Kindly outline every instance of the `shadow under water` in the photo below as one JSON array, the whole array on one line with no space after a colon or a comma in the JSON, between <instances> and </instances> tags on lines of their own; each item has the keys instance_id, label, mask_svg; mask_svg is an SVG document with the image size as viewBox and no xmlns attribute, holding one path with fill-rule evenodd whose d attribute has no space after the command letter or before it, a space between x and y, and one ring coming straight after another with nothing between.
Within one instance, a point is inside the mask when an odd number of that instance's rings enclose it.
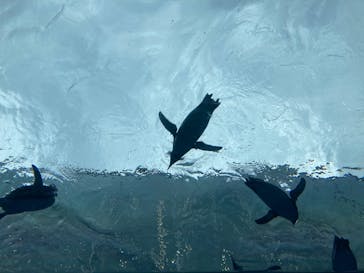
<instances>
[{"instance_id":1,"label":"shadow under water","mask_svg":"<svg viewBox=\"0 0 364 273\"><path fill-rule=\"evenodd\" d=\"M364 228L364 181L354 176L319 178L305 177L307 182L306 188L297 203L300 216L296 226L279 217L264 225L258 225L253 221L267 213L267 207L244 183L242 177L225 175L204 176L198 179L155 172L115 173L100 173L82 170L66 170L68 178L51 175L44 175L45 184L55 183L60 190L55 205L43 211L6 216L0 222L0 272L34 271L38 272L153 271L231 271L232 267L229 255L233 254L246 270L262 269L274 264L280 265L284 271L331 271L331 252L335 234L349 239L351 247L356 256L359 268L364 268L364 239L362 235ZM283 168L263 169L256 175L277 185L281 182L284 188L294 187L299 180L295 173ZM1 174L1 196L32 178L21 177L24 172L9 170Z\"/></svg>"}]
</instances>

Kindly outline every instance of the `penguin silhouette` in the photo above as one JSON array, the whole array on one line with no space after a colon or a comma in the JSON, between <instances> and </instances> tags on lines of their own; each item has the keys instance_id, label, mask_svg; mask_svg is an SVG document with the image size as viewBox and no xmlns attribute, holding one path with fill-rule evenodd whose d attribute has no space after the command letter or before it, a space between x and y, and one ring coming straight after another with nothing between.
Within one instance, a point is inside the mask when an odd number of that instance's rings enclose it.
<instances>
[{"instance_id":1,"label":"penguin silhouette","mask_svg":"<svg viewBox=\"0 0 364 273\"><path fill-rule=\"evenodd\" d=\"M295 224L298 219L298 211L296 203L297 199L304 189L306 184L305 178L302 178L296 188L290 192L290 197L282 190L279 188L258 178L248 177L246 180L245 184L255 192L260 198L270 209L266 215L254 221L258 224L263 224L267 223L276 217L280 216L289 220L294 224Z\"/></svg>"},{"instance_id":2,"label":"penguin silhouette","mask_svg":"<svg viewBox=\"0 0 364 273\"><path fill-rule=\"evenodd\" d=\"M332 266L334 271L337 272L356 272L358 271L357 262L355 257L351 249L350 248L349 240L342 238L340 238L335 235L334 240L332 255Z\"/></svg>"},{"instance_id":3,"label":"penguin silhouette","mask_svg":"<svg viewBox=\"0 0 364 273\"><path fill-rule=\"evenodd\" d=\"M0 213L0 219L7 215L21 213L27 211L32 211L41 210L49 207L54 204L57 193L57 189L55 185L44 185L41 175L38 169L35 165L32 165L33 170L35 178L34 180L34 184L22 186L12 191L2 198L0 198L0 205L5 212Z\"/></svg>"},{"instance_id":4,"label":"penguin silhouette","mask_svg":"<svg viewBox=\"0 0 364 273\"><path fill-rule=\"evenodd\" d=\"M212 94L206 94L203 100L184 120L178 130L176 125L171 122L159 111L159 116L160 120L165 128L173 135L173 147L172 151L170 155L170 163L168 169L177 161L181 159L187 152L193 148L208 151L212 151L216 152L222 148L221 146L214 146L206 144L203 142L198 140L206 128L208 124L213 112L220 104L219 99L216 100L212 99Z\"/></svg>"}]
</instances>

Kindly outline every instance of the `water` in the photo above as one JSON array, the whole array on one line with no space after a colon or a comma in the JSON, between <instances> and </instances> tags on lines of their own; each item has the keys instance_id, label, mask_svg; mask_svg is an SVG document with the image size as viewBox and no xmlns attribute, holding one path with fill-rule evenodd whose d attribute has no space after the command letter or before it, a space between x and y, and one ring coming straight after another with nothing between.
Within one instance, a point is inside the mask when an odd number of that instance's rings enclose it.
<instances>
[{"instance_id":1,"label":"water","mask_svg":"<svg viewBox=\"0 0 364 273\"><path fill-rule=\"evenodd\" d=\"M286 220L278 218L263 226L256 225L254 220L265 214L268 208L243 183L241 178L227 175L204 176L197 180L184 176L178 176L157 172L148 172L144 168L132 173L98 173L87 170L76 170L66 169L67 177L58 177L45 171L46 183L56 183L59 188L59 195L56 205L44 211L4 217L1 221L2 228L0 232L1 249L0 254L4 261L1 266L2 272L33 271L55 272L134 271L224 271L233 269L228 256L232 253L248 269L262 269L274 264L281 265L284 271L331 271L331 254L334 234L348 237L359 264L363 264L364 251L361 233L364 227L363 180L353 176L315 179L306 176L307 186L298 201L300 217L298 223L294 226ZM283 166L275 169L265 168L256 174L278 185L283 180L289 185L298 183L296 171ZM9 178L1 189L5 192L25 181L31 181L30 177L19 176L20 171L8 171L1 175Z\"/></svg>"},{"instance_id":2,"label":"water","mask_svg":"<svg viewBox=\"0 0 364 273\"><path fill-rule=\"evenodd\" d=\"M279 0L275 1L118 1L42 1L0 0L0 192L2 196L23 183L32 181L30 166L35 163L40 168L46 183L55 183L60 190L56 204L47 210L8 216L0 220L0 272L189 271L222 271L231 269L230 253L250 271L278 264L286 271L331 271L331 251L334 234L349 238L360 268L364 267L363 241L360 233L364 224L363 184L364 170L364 80L362 73L364 63L363 2L358 0L304 1ZM225 147L218 153L193 150L166 173L173 139L157 119L159 110L179 126L185 117L201 100L206 93L213 93L221 102L201 139L207 143ZM243 183L243 177L249 174L258 176L287 190L295 186L299 175L306 177L307 187L298 202L300 217L296 226L279 217L263 227L253 222L266 212L266 207Z\"/></svg>"}]
</instances>

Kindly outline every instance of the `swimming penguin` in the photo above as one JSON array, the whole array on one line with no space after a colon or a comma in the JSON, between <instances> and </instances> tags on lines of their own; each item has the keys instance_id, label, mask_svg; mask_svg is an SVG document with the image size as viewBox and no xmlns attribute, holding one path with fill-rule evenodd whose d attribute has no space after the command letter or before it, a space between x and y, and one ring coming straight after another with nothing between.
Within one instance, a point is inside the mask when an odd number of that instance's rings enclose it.
<instances>
[{"instance_id":1,"label":"swimming penguin","mask_svg":"<svg viewBox=\"0 0 364 273\"><path fill-rule=\"evenodd\" d=\"M159 111L159 117L162 123L167 130L172 134L174 138L172 151L170 155L170 163L168 169L177 161L181 159L183 155L193 148L202 150L211 151L218 151L223 147L208 145L201 141L197 141L202 134L206 128L208 124L213 112L220 104L219 99L215 100L212 99L212 94L206 94L203 100L185 119L180 127L177 132L177 126L171 122Z\"/></svg>"},{"instance_id":2,"label":"swimming penguin","mask_svg":"<svg viewBox=\"0 0 364 273\"><path fill-rule=\"evenodd\" d=\"M354 272L358 271L357 262L355 257L353 253L350 248L349 241L349 240L342 238L340 238L335 235L332 254L332 266L334 271L337 272Z\"/></svg>"},{"instance_id":3,"label":"swimming penguin","mask_svg":"<svg viewBox=\"0 0 364 273\"><path fill-rule=\"evenodd\" d=\"M255 192L270 209L266 215L254 221L258 224L263 224L267 223L277 216L280 216L289 220L294 224L295 224L298 219L298 210L296 204L297 199L303 191L305 187L306 183L304 178L302 178L296 188L290 192L290 198L284 191L277 187L260 179L249 177L246 180L245 184Z\"/></svg>"},{"instance_id":4,"label":"swimming penguin","mask_svg":"<svg viewBox=\"0 0 364 273\"><path fill-rule=\"evenodd\" d=\"M237 264L235 260L231 254L230 256L233 267L233 270L239 272L244 272L243 267L243 266ZM264 270L260 270L248 271L251 272L257 273L259 272L263 272L272 271L281 270L281 267L277 265L274 265Z\"/></svg>"},{"instance_id":5,"label":"swimming penguin","mask_svg":"<svg viewBox=\"0 0 364 273\"><path fill-rule=\"evenodd\" d=\"M0 213L0 219L5 216L9 214L14 214L21 213L27 211L34 211L44 209L54 204L57 193L57 189L55 185L43 185L43 181L40 173L38 169L34 164L32 167L35 179L34 180L34 184L30 185L25 185L18 188L12 191L2 198L0 198L0 205L5 212Z\"/></svg>"}]
</instances>

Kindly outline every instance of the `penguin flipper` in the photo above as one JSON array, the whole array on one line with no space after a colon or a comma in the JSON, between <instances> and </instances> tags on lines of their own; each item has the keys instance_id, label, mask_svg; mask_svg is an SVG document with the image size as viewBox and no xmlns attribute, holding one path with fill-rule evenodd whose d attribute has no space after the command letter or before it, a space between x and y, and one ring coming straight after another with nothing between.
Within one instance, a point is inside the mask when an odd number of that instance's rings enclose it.
<instances>
[{"instance_id":1,"label":"penguin flipper","mask_svg":"<svg viewBox=\"0 0 364 273\"><path fill-rule=\"evenodd\" d=\"M32 165L34 176L35 180L34 178L34 185L37 186L41 186L43 185L43 181L39 170L38 169L35 165Z\"/></svg>"},{"instance_id":2,"label":"penguin flipper","mask_svg":"<svg viewBox=\"0 0 364 273\"><path fill-rule=\"evenodd\" d=\"M267 223L276 217L277 217L277 214L271 210L269 210L267 214L260 218L254 221L258 224L265 224Z\"/></svg>"},{"instance_id":3,"label":"penguin flipper","mask_svg":"<svg viewBox=\"0 0 364 273\"><path fill-rule=\"evenodd\" d=\"M300 194L304 191L306 183L305 179L303 178L302 177L299 183L296 187L296 188L291 191L290 192L291 199L294 201L296 201Z\"/></svg>"},{"instance_id":4,"label":"penguin flipper","mask_svg":"<svg viewBox=\"0 0 364 273\"><path fill-rule=\"evenodd\" d=\"M212 151L216 152L220 150L221 149L223 148L220 146L216 146L205 144L205 143L201 141L197 141L199 142L196 142L194 148L207 151Z\"/></svg>"},{"instance_id":5,"label":"penguin flipper","mask_svg":"<svg viewBox=\"0 0 364 273\"><path fill-rule=\"evenodd\" d=\"M159 118L165 128L175 137L177 133L177 126L168 120L162 113L163 112L159 112Z\"/></svg>"}]
</instances>

